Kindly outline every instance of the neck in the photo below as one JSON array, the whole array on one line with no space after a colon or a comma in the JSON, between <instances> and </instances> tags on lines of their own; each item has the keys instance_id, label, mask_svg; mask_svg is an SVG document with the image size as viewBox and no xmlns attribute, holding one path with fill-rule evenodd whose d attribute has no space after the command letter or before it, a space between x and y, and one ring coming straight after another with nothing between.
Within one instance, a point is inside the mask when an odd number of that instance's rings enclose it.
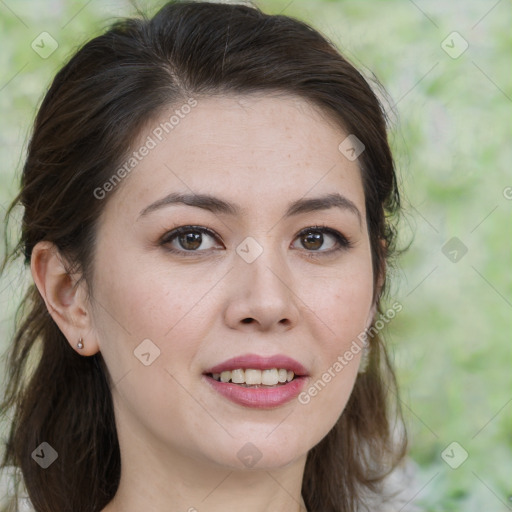
<instances>
[{"instance_id":1,"label":"neck","mask_svg":"<svg viewBox=\"0 0 512 512\"><path fill-rule=\"evenodd\" d=\"M284 467L264 469L249 469L243 470L224 467L205 461L199 461L178 453L170 453L164 457L163 453L168 452L168 448L160 449L149 449L134 440L131 444L132 449L124 450L121 444L121 455L122 466L120 483L115 497L102 512L138 512L142 510L149 512L195 512L203 510L210 512L221 512L243 508L244 512L266 512L270 509L274 512L307 512L301 493L302 482L306 456L300 458Z\"/></svg>"}]
</instances>

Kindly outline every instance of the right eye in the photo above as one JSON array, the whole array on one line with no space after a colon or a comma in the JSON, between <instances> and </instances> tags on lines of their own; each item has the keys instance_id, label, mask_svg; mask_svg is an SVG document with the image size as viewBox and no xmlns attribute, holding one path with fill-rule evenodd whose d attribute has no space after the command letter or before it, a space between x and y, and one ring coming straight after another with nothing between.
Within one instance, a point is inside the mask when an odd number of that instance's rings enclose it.
<instances>
[{"instance_id":1,"label":"right eye","mask_svg":"<svg viewBox=\"0 0 512 512\"><path fill-rule=\"evenodd\" d=\"M214 247L214 243L207 244L207 247L200 250L199 249L205 242L204 237L206 237L219 240L219 238L214 232L207 228L200 226L181 226L165 233L160 240L160 245L164 246L169 252L184 255L188 253L201 253L209 251Z\"/></svg>"}]
</instances>

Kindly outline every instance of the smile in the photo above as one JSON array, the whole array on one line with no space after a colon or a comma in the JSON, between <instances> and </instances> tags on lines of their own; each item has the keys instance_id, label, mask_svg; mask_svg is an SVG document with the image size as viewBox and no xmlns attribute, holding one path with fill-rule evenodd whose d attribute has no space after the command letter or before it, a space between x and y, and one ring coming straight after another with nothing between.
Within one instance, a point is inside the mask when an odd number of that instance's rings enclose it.
<instances>
[{"instance_id":1,"label":"smile","mask_svg":"<svg viewBox=\"0 0 512 512\"><path fill-rule=\"evenodd\" d=\"M290 370L273 368L264 370L254 369L237 369L230 371L224 371L221 373L210 374L212 378L217 381L226 383L229 382L236 384L248 386L271 386L282 385L293 380L295 376L294 372Z\"/></svg>"},{"instance_id":2,"label":"smile","mask_svg":"<svg viewBox=\"0 0 512 512\"><path fill-rule=\"evenodd\" d=\"M308 377L305 368L298 362L286 356L279 356L265 357L250 354L236 357L207 370L202 376L215 392L234 403L247 407L265 409L278 407L289 402L298 396L303 388Z\"/></svg>"}]
</instances>

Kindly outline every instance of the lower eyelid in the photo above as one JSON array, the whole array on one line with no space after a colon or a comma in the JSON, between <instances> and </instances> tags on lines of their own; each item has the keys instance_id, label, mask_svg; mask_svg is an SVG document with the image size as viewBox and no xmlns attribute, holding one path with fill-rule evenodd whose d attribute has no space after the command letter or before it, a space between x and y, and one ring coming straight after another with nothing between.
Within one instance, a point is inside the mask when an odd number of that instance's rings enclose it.
<instances>
[{"instance_id":1,"label":"lower eyelid","mask_svg":"<svg viewBox=\"0 0 512 512\"><path fill-rule=\"evenodd\" d=\"M170 246L171 243L178 239L180 235L190 232L198 232L211 238L215 243L219 243L220 237L214 233L206 229L193 226L182 226L168 231L160 238L159 245L166 246ZM183 249L178 249L170 247L166 247L170 252L179 253L192 254L196 253L197 254L208 252L210 249L202 250L195 250L195 251Z\"/></svg>"},{"instance_id":2,"label":"lower eyelid","mask_svg":"<svg viewBox=\"0 0 512 512\"><path fill-rule=\"evenodd\" d=\"M309 232L319 232L328 235L334 239L338 247L333 249L322 251L306 251L309 253L329 253L334 252L339 249L348 249L353 245L350 239L344 235L340 232L332 228L325 226L313 226L303 230L297 234L295 239L308 233Z\"/></svg>"},{"instance_id":3,"label":"lower eyelid","mask_svg":"<svg viewBox=\"0 0 512 512\"><path fill-rule=\"evenodd\" d=\"M302 248L307 254L312 256L332 254L344 249L348 249L353 245L350 239L346 237L341 233L334 229L322 226L311 226L300 231L295 237L293 241L297 240L301 236L311 232L318 232L329 235L335 240L337 247L326 250L309 251L306 249ZM224 245L219 235L205 227L192 226L182 226L172 229L167 232L160 238L159 245L167 246L182 234L189 232L198 232L211 238L211 239ZM213 249L193 250L179 249L167 247L168 252L183 254L200 254L209 252Z\"/></svg>"}]
</instances>

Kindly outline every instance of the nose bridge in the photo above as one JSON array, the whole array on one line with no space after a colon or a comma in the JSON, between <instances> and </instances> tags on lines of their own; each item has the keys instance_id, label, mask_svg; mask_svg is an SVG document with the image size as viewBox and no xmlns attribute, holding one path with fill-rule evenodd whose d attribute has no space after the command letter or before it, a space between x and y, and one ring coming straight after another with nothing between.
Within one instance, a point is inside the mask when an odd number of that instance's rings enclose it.
<instances>
[{"instance_id":1,"label":"nose bridge","mask_svg":"<svg viewBox=\"0 0 512 512\"><path fill-rule=\"evenodd\" d=\"M277 287L279 288L286 287L284 283L288 274L288 272L285 259L281 256L281 247L269 233L255 236L247 236L236 248L236 252L241 260L236 263L242 273L247 276L251 286L258 286L263 283L269 292L271 288Z\"/></svg>"},{"instance_id":2,"label":"nose bridge","mask_svg":"<svg viewBox=\"0 0 512 512\"><path fill-rule=\"evenodd\" d=\"M291 275L289 268L281 252L282 246L271 236L267 234L256 237L249 236L237 246L236 251L239 258L235 265L236 269L235 278L239 284L236 288L236 316L239 321L246 323L249 318L262 325L269 326L286 320L286 323L295 322L297 318L297 310L292 290Z\"/></svg>"}]
</instances>

